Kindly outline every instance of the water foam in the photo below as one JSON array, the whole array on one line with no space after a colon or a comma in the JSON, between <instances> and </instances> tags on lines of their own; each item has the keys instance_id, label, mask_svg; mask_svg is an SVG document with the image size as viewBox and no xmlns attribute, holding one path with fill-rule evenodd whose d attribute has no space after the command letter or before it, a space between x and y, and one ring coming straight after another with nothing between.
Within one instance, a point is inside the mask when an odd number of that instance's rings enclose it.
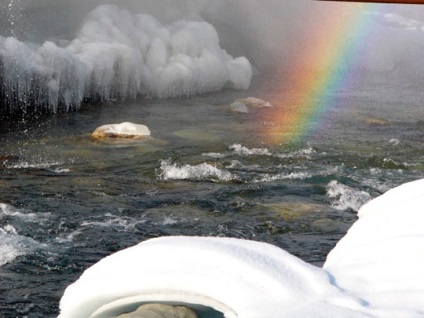
<instances>
[{"instance_id":1,"label":"water foam","mask_svg":"<svg viewBox=\"0 0 424 318\"><path fill-rule=\"evenodd\" d=\"M64 162L54 161L47 161L43 162L40 158L40 162L32 161L34 162L28 161L20 161L16 163L10 164L5 164L6 168L11 169L25 169L44 170L48 170L52 172L58 173L58 174L70 172L70 169L66 168L61 168L60 166L64 164Z\"/></svg>"},{"instance_id":2,"label":"water foam","mask_svg":"<svg viewBox=\"0 0 424 318\"><path fill-rule=\"evenodd\" d=\"M269 182L281 180L304 180L313 176L312 174L305 172L293 172L289 173L280 173L272 175L273 174L267 174L263 175L260 177L253 180L253 182L259 182L257 183L264 182Z\"/></svg>"},{"instance_id":3,"label":"water foam","mask_svg":"<svg viewBox=\"0 0 424 318\"><path fill-rule=\"evenodd\" d=\"M95 221L84 221L80 224L82 228L87 227L97 227L95 228L110 227L119 230L130 231L134 230L137 225L145 223L145 220L138 220L133 218L121 216L118 216L108 213L103 216L101 220Z\"/></svg>"},{"instance_id":4,"label":"water foam","mask_svg":"<svg viewBox=\"0 0 424 318\"><path fill-rule=\"evenodd\" d=\"M346 185L340 183L333 179L327 186L327 196L333 200L333 207L339 210L346 210L351 209L357 211L366 203L371 200L371 195L364 191L356 190Z\"/></svg>"},{"instance_id":5,"label":"water foam","mask_svg":"<svg viewBox=\"0 0 424 318\"><path fill-rule=\"evenodd\" d=\"M83 100L109 101L135 98L138 94L158 96L162 98L189 95L218 90L227 87L238 89L245 89L249 87L252 76L252 66L245 57L234 58L220 47L218 34L214 27L207 22L189 21L179 21L169 25L162 25L154 17L144 14L133 14L114 5L102 5L92 11L75 39L63 46L50 41L40 45L22 42L13 37L5 38L0 36L0 81L4 83L0 94L1 106L10 110L17 107L25 108L46 108L52 111L77 109Z\"/></svg>"},{"instance_id":6,"label":"water foam","mask_svg":"<svg viewBox=\"0 0 424 318\"><path fill-rule=\"evenodd\" d=\"M252 148L250 149L239 144L235 144L229 147L229 148L234 151L235 154L242 156L248 156L255 155L266 156L270 156L273 154L266 148Z\"/></svg>"},{"instance_id":7,"label":"water foam","mask_svg":"<svg viewBox=\"0 0 424 318\"><path fill-rule=\"evenodd\" d=\"M159 177L164 180L204 180L225 181L229 181L234 180L235 176L226 170L220 169L208 163L202 163L198 165L189 165L191 164L179 165L173 163L169 160L161 160L160 164L159 173Z\"/></svg>"},{"instance_id":8,"label":"water foam","mask_svg":"<svg viewBox=\"0 0 424 318\"><path fill-rule=\"evenodd\" d=\"M32 252L37 248L41 246L41 243L38 242L29 237L24 236L19 234L15 227L11 224L7 224L0 227L0 267L8 263L12 262L18 257ZM29 221L35 221L36 215L32 213L25 214L9 205L1 203L0 206L0 221L9 217L15 217L23 219L26 215Z\"/></svg>"},{"instance_id":9,"label":"water foam","mask_svg":"<svg viewBox=\"0 0 424 318\"><path fill-rule=\"evenodd\" d=\"M224 158L231 155L236 155L241 157L260 156L265 156L274 157L282 159L299 158L311 159L313 155L317 154L316 150L311 147L301 149L284 153L276 153L267 148L249 148L240 144L231 144L228 148L231 152L217 153L204 153L201 155L213 158Z\"/></svg>"}]
</instances>

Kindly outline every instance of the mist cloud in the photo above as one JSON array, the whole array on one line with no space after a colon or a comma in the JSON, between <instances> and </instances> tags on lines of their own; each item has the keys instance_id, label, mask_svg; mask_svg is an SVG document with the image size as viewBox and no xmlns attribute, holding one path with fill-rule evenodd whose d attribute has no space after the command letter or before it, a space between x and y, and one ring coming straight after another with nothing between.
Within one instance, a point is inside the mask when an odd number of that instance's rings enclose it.
<instances>
[{"instance_id":1,"label":"mist cloud","mask_svg":"<svg viewBox=\"0 0 424 318\"><path fill-rule=\"evenodd\" d=\"M221 47L234 56L245 56L259 69L272 69L276 67L284 67L284 60L302 50L302 39L305 33L311 30L319 30L323 20L332 18L329 13L336 4L309 0L154 0L75 0L71 1L61 0L14 0L14 9L10 11L4 3L2 11L3 36L10 35L5 26L9 20L15 20L15 33L21 40L42 43L47 40L74 39L88 13L100 4L111 3L129 10L132 14L141 13L150 15L163 24L169 24L182 19L189 21L206 21L212 24L218 32ZM370 61L364 63L372 68L393 68L393 61L401 59L415 59L415 55L410 57L400 50L399 46L409 46L413 52L423 39L421 35L405 28L400 31L402 22L415 21L417 26L424 22L424 6L404 5L380 5L366 6L364 10L374 11L376 23L367 31L374 35L369 40L375 43ZM412 43L398 40L398 35L403 33L402 37L410 38ZM383 65L385 61L374 61L378 54L390 64ZM358 4L342 4L346 6L358 6Z\"/></svg>"},{"instance_id":2,"label":"mist cloud","mask_svg":"<svg viewBox=\"0 0 424 318\"><path fill-rule=\"evenodd\" d=\"M107 0L11 0L0 5L1 48L3 57L15 55L15 62L20 64L21 78L30 77L32 82L35 77L45 80L50 77L42 91L49 91L48 99L66 101L73 97L75 101L89 95L100 95L107 100L109 95L121 97L134 95L138 84L138 92L167 97L219 89L225 86L247 88L251 75L250 65L260 73L283 71L291 68L294 59L302 53L310 67L319 67L312 54L305 53L305 35L312 30L325 38L327 30L322 29L322 21L333 18L329 15L338 4L306 0ZM365 31L367 40L360 44L354 64L339 65L348 69L356 68L370 72L393 72L408 81L424 81L424 6L381 5L363 6L363 10L373 21ZM129 17L142 14L147 22L142 30L126 25ZM105 3L113 3L115 9L100 13L96 19L86 13ZM38 76L28 75L28 58L32 53L36 56L30 67ZM66 81L75 78L86 78L72 87L64 87ZM57 74L49 73L43 65L48 59ZM91 80L81 73L91 69ZM119 92L109 90L113 85ZM342 4L353 7L359 4ZM238 55L246 58L234 59ZM111 69L119 72L106 72ZM201 52L205 48L209 53Z\"/></svg>"}]
</instances>

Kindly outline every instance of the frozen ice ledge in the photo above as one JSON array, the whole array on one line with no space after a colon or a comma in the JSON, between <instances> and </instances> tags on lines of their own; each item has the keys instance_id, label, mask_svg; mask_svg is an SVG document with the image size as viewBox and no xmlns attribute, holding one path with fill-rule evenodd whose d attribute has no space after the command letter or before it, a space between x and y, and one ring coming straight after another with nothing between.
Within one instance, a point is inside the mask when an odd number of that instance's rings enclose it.
<instances>
[{"instance_id":1,"label":"frozen ice ledge","mask_svg":"<svg viewBox=\"0 0 424 318\"><path fill-rule=\"evenodd\" d=\"M179 21L169 25L162 25L153 17L143 14L133 14L114 5L102 5L91 12L74 40L53 42L48 41L41 45L19 41L12 37L6 38L0 36L0 112L47 110L53 112L78 109L83 101L107 101L132 99L141 94L163 98L189 95L220 90L226 87L237 89L248 89L252 76L252 67L249 61L243 57L234 58L220 47L218 34L214 27L207 22L189 21Z\"/></svg>"},{"instance_id":2,"label":"frozen ice ledge","mask_svg":"<svg viewBox=\"0 0 424 318\"><path fill-rule=\"evenodd\" d=\"M187 306L195 310L200 317L252 318L299 317L423 317L424 313L424 209L424 180L419 180L398 187L371 201L359 210L359 219L347 234L329 254L323 268L313 266L272 245L239 239L200 237L166 237L149 240L105 258L84 272L78 280L67 288L60 304L60 318L77 317L114 317L126 312L131 312L144 303L158 303Z\"/></svg>"}]
</instances>

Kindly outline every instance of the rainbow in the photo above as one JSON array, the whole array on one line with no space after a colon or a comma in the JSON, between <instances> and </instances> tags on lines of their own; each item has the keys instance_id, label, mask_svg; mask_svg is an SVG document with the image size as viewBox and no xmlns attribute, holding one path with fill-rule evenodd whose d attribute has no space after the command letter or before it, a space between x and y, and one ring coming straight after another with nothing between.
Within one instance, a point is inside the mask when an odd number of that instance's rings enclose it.
<instances>
[{"instance_id":1,"label":"rainbow","mask_svg":"<svg viewBox=\"0 0 424 318\"><path fill-rule=\"evenodd\" d=\"M316 28L306 30L299 41L303 43L301 52L297 52L288 58L285 62L290 67L285 67L284 73L279 75L282 80L278 88L279 92L276 99L272 101L276 107L267 123L273 123L265 126L266 134L270 141L275 144L298 143L303 141L315 133L325 121L325 115L328 110L337 106L334 94L341 89L352 87L359 76L358 72L352 71L348 66L356 63L361 58L359 52L372 26L373 20L367 11L375 9L376 4L362 3L349 3L325 5L318 14L321 19Z\"/></svg>"}]
</instances>

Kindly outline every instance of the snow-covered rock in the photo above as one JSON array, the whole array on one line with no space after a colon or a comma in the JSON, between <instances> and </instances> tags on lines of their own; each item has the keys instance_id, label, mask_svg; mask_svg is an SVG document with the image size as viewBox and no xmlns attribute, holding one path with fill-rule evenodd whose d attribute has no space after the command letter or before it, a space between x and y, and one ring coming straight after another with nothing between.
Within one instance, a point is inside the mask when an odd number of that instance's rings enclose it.
<instances>
[{"instance_id":1,"label":"snow-covered rock","mask_svg":"<svg viewBox=\"0 0 424 318\"><path fill-rule=\"evenodd\" d=\"M249 113L251 109L252 110L263 108L272 108L273 106L272 104L264 100L253 97L246 97L248 98L238 99L234 101L234 102L230 104L230 109L232 112L241 113Z\"/></svg>"},{"instance_id":2,"label":"snow-covered rock","mask_svg":"<svg viewBox=\"0 0 424 318\"><path fill-rule=\"evenodd\" d=\"M92 134L92 138L96 140L100 140L110 138L138 139L152 135L148 127L144 125L131 123L132 122L123 122L125 123L103 125L95 129L95 130Z\"/></svg>"}]
</instances>

